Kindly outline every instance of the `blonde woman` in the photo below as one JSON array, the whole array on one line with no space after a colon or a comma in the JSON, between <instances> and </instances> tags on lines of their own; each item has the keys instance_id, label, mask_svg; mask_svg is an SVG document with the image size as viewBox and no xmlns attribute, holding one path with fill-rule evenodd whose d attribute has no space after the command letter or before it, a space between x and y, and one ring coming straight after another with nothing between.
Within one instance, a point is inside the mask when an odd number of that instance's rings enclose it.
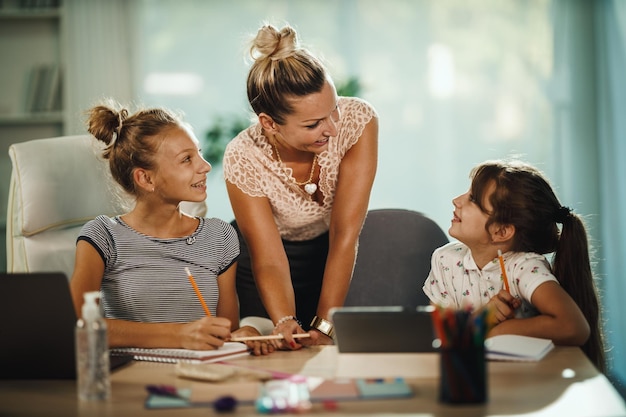
<instances>
[{"instance_id":1,"label":"blonde woman","mask_svg":"<svg viewBox=\"0 0 626 417\"><path fill-rule=\"evenodd\" d=\"M241 251L237 274L237 289L240 299L240 315L268 316L275 326L273 332L285 335L285 340L275 342L279 348L298 349L304 344L332 344L333 326L329 319L329 309L343 304L350 284L357 251L358 238L363 224L377 167L378 125L376 112L370 104L358 98L338 97L333 81L320 60L299 45L296 31L288 25L280 29L267 25L260 28L252 43L251 54L254 60L248 75L247 88L249 102L258 120L229 143L224 158L224 170L227 188L240 235ZM311 329L311 337L294 340L290 335Z\"/></svg>"}]
</instances>

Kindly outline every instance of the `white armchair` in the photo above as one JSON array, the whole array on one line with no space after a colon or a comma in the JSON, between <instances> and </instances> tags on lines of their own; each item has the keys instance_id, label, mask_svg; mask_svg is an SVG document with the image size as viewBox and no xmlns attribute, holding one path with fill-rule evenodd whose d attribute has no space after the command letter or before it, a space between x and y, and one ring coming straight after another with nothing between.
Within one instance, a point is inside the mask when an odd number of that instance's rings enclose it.
<instances>
[{"instance_id":1,"label":"white armchair","mask_svg":"<svg viewBox=\"0 0 626 417\"><path fill-rule=\"evenodd\" d=\"M7 271L12 272L27 272L60 271L71 277L74 265L76 239L81 228L86 222L101 214L114 215L127 211L132 203L111 178L106 161L102 158L98 143L90 135L78 135L34 140L11 145L9 151L12 166L7 213ZM203 203L184 207L188 213L204 216L207 206Z\"/></svg>"},{"instance_id":2,"label":"white armchair","mask_svg":"<svg viewBox=\"0 0 626 417\"><path fill-rule=\"evenodd\" d=\"M123 199L115 195L116 185L112 180L105 161L101 158L95 140L87 135L80 135L34 140L11 145L9 151L12 166L7 213L7 271L12 272L31 272L54 271L64 272L69 279L73 270L76 239L81 228L85 223L100 214L116 215L125 211Z\"/></svg>"}]
</instances>

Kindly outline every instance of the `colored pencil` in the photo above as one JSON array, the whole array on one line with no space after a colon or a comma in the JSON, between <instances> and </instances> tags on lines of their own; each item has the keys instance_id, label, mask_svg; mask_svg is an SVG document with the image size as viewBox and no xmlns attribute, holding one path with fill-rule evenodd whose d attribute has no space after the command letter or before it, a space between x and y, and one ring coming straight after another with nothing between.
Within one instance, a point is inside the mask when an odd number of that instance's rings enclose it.
<instances>
[{"instance_id":1,"label":"colored pencil","mask_svg":"<svg viewBox=\"0 0 626 417\"><path fill-rule=\"evenodd\" d=\"M211 313L203 298L203 297L188 267L184 268L187 274L188 278L191 283L202 306L207 316L211 317Z\"/></svg>"},{"instance_id":2,"label":"colored pencil","mask_svg":"<svg viewBox=\"0 0 626 417\"><path fill-rule=\"evenodd\" d=\"M509 283L508 280L505 267L504 261L501 250L498 250L498 256L502 273L502 277L504 284L505 290L510 293Z\"/></svg>"},{"instance_id":3,"label":"colored pencil","mask_svg":"<svg viewBox=\"0 0 626 417\"><path fill-rule=\"evenodd\" d=\"M440 311L440 307L436 307L431 311L431 316L437 338L440 340L441 346L447 345L448 339L446 336Z\"/></svg>"}]
</instances>

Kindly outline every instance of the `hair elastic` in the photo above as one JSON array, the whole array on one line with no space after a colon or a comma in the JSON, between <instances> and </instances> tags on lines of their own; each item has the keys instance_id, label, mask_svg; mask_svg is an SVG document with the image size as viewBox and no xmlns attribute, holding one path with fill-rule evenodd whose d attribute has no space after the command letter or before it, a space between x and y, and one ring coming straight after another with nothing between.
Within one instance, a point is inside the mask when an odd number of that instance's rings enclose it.
<instances>
[{"instance_id":1,"label":"hair elastic","mask_svg":"<svg viewBox=\"0 0 626 417\"><path fill-rule=\"evenodd\" d=\"M561 206L556 212L554 216L554 220L558 223L564 223L564 222L571 213L572 211L569 207L563 206Z\"/></svg>"}]
</instances>

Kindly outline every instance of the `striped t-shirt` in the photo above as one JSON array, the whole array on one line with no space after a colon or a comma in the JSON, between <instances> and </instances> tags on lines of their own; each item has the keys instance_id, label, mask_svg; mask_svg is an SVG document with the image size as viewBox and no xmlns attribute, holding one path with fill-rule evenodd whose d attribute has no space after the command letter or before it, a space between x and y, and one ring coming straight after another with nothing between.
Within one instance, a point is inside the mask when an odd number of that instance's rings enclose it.
<instances>
[{"instance_id":1,"label":"striped t-shirt","mask_svg":"<svg viewBox=\"0 0 626 417\"><path fill-rule=\"evenodd\" d=\"M199 218L199 226L193 234L188 237L164 239L151 237L140 233L131 228L118 217L99 216L82 227L78 240L86 240L100 253L105 265L104 276L101 284L102 302L105 317L140 322L189 322L203 317L205 313L184 269L189 268L212 314L215 315L219 296L217 277L235 262L239 254L239 243L236 232L230 224L215 218Z\"/></svg>"}]
</instances>

